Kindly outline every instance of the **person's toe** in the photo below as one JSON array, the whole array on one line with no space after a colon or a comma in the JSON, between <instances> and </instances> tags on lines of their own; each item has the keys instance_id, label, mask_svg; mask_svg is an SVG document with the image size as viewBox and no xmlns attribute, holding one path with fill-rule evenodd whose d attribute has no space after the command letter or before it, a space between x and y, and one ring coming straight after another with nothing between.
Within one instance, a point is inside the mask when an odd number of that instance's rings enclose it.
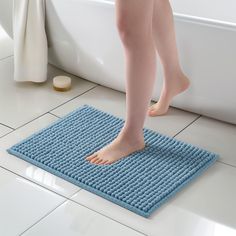
<instances>
[{"instance_id":1,"label":"person's toe","mask_svg":"<svg viewBox=\"0 0 236 236\"><path fill-rule=\"evenodd\" d=\"M155 112L156 109L152 108L151 107L148 111L150 112L148 113L152 113Z\"/></svg>"},{"instance_id":2,"label":"person's toe","mask_svg":"<svg viewBox=\"0 0 236 236\"><path fill-rule=\"evenodd\" d=\"M99 158L100 157L95 157L89 161L92 163L95 163Z\"/></svg>"},{"instance_id":3,"label":"person's toe","mask_svg":"<svg viewBox=\"0 0 236 236\"><path fill-rule=\"evenodd\" d=\"M96 164L100 164L103 160L102 158L98 158L95 162L92 163Z\"/></svg>"},{"instance_id":4,"label":"person's toe","mask_svg":"<svg viewBox=\"0 0 236 236\"><path fill-rule=\"evenodd\" d=\"M108 160L104 159L100 162L99 161L99 165L104 165L107 161Z\"/></svg>"},{"instance_id":5,"label":"person's toe","mask_svg":"<svg viewBox=\"0 0 236 236\"><path fill-rule=\"evenodd\" d=\"M155 109L150 109L152 110L149 110L148 114L152 116L155 116L157 112L156 111Z\"/></svg>"},{"instance_id":6,"label":"person's toe","mask_svg":"<svg viewBox=\"0 0 236 236\"><path fill-rule=\"evenodd\" d=\"M157 110L157 109L156 105L158 104L155 104L151 105L148 109L149 112Z\"/></svg>"},{"instance_id":7,"label":"person's toe","mask_svg":"<svg viewBox=\"0 0 236 236\"><path fill-rule=\"evenodd\" d=\"M86 160L90 161L91 160L98 155L96 154L98 153L93 153L93 154L87 157L86 156Z\"/></svg>"}]
</instances>

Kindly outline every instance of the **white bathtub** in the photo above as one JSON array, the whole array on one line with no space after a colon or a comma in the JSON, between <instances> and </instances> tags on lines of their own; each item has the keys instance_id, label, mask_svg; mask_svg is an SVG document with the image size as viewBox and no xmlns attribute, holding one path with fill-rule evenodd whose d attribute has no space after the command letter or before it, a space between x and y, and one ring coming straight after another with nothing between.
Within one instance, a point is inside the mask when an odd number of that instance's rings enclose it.
<instances>
[{"instance_id":1,"label":"white bathtub","mask_svg":"<svg viewBox=\"0 0 236 236\"><path fill-rule=\"evenodd\" d=\"M236 16L235 12L236 6L235 0L197 0L170 0L174 13L177 42L181 64L184 71L191 79L192 83L190 89L173 100L172 106L236 124ZM115 23L115 17L114 0L46 0L47 15L46 27L49 43L49 62L69 72L99 84L124 92L125 88L124 56L122 46ZM0 0L0 23L12 37L12 0ZM162 68L158 57L158 73L152 99L156 101L158 99L161 87Z\"/></svg>"}]
</instances>

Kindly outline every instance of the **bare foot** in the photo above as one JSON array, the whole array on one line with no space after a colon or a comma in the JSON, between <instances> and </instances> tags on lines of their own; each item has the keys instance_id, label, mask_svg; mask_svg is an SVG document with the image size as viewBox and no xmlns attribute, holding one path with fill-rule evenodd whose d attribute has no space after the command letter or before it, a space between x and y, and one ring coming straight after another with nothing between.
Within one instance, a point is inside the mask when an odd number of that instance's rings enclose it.
<instances>
[{"instance_id":1,"label":"bare foot","mask_svg":"<svg viewBox=\"0 0 236 236\"><path fill-rule=\"evenodd\" d=\"M175 76L171 78L171 82L167 85L164 85L161 92L160 98L157 103L154 104L149 107L148 114L150 116L156 116L165 114L168 110L170 103L173 97L184 91L189 87L190 83L189 79L188 78L185 74L181 72L178 76Z\"/></svg>"},{"instance_id":2,"label":"bare foot","mask_svg":"<svg viewBox=\"0 0 236 236\"><path fill-rule=\"evenodd\" d=\"M131 135L125 135L120 132L118 136L110 143L98 151L87 157L86 156L86 160L87 160L94 164L100 164L98 165L106 164L110 164L117 161L122 158L123 158L136 151L143 149L145 146L144 137L134 137L136 136L131 137Z\"/></svg>"}]
</instances>

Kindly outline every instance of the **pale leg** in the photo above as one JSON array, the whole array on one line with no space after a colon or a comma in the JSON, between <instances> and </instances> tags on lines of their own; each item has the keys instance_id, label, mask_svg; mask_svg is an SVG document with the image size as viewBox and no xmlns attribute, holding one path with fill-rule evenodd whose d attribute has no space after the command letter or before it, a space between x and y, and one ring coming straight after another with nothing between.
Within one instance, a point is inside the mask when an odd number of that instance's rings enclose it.
<instances>
[{"instance_id":1,"label":"pale leg","mask_svg":"<svg viewBox=\"0 0 236 236\"><path fill-rule=\"evenodd\" d=\"M156 54L155 47L152 36L152 26L153 0L116 0L116 19L118 30L122 43L125 54L126 76L126 117L124 126L118 136L109 144L85 159L96 164L110 164L124 157L133 152L144 148L145 146L143 134L143 128L151 98L156 75Z\"/></svg>"},{"instance_id":2,"label":"pale leg","mask_svg":"<svg viewBox=\"0 0 236 236\"><path fill-rule=\"evenodd\" d=\"M160 98L157 103L153 105L149 108L148 115L152 116L161 115L165 114L173 97L182 92L186 90L189 86L189 80L182 70L179 62L178 53L176 42L174 23L172 9L169 0L154 0L153 17L153 37L158 54L159 54L164 71L164 78L163 87L161 93Z\"/></svg>"}]
</instances>

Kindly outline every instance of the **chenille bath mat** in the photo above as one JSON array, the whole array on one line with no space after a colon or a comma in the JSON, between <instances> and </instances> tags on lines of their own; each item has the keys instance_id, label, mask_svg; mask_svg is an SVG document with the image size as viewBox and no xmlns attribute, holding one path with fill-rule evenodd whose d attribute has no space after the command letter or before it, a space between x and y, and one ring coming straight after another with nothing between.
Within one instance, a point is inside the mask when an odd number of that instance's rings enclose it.
<instances>
[{"instance_id":1,"label":"chenille bath mat","mask_svg":"<svg viewBox=\"0 0 236 236\"><path fill-rule=\"evenodd\" d=\"M23 140L10 147L7 151L12 154L76 185L132 211L142 216L147 217L171 197L204 171L217 160L219 155L192 145L161 134L146 128L143 128L146 147L129 155L129 156L109 165L96 165L88 162L85 158L109 143L117 136L123 125L124 120L108 113L100 110L92 106L85 104Z\"/></svg>"}]
</instances>

